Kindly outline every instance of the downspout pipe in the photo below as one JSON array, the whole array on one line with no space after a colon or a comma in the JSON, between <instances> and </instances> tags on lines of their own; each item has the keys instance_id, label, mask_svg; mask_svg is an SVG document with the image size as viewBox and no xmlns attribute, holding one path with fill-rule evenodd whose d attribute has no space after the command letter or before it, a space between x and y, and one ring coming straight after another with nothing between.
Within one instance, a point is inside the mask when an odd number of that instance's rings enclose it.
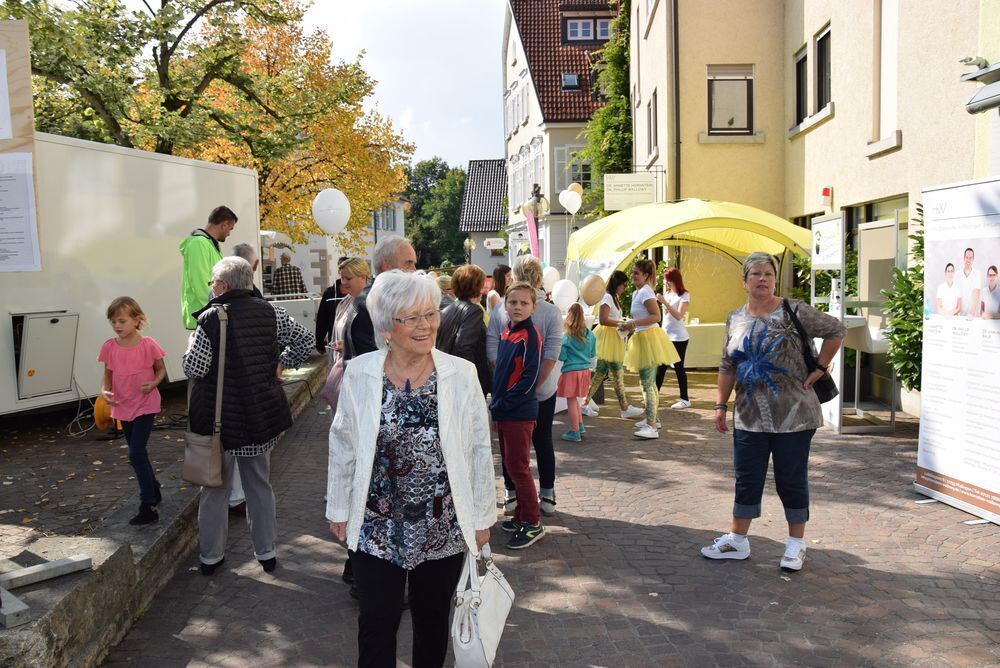
<instances>
[{"instance_id":1,"label":"downspout pipe","mask_svg":"<svg viewBox=\"0 0 1000 668\"><path fill-rule=\"evenodd\" d=\"M673 201L682 199L681 190L681 139L680 135L681 123L680 113L679 50L678 5L678 0L671 0L671 23L673 58L672 68L673 72L673 137L674 141L673 162Z\"/></svg>"}]
</instances>

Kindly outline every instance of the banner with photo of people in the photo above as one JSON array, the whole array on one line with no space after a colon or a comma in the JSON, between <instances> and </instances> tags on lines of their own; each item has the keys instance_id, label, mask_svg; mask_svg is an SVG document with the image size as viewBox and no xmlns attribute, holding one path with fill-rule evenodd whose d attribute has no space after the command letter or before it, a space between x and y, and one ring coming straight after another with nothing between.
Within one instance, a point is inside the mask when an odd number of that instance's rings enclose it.
<instances>
[{"instance_id":1,"label":"banner with photo of people","mask_svg":"<svg viewBox=\"0 0 1000 668\"><path fill-rule=\"evenodd\" d=\"M925 291L920 430L916 490L1000 524L1000 443L997 420L1000 395L1000 286L997 279L1000 262L1000 178L928 189L924 191L925 237Z\"/></svg>"}]
</instances>

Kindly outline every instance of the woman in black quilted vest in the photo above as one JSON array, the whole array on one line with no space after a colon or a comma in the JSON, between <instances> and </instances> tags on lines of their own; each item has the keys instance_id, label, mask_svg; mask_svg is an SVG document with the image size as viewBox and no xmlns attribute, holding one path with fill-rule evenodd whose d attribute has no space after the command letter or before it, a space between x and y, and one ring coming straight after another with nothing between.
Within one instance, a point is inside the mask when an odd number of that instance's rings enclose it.
<instances>
[{"instance_id":1,"label":"woman in black quilted vest","mask_svg":"<svg viewBox=\"0 0 1000 668\"><path fill-rule=\"evenodd\" d=\"M228 525L228 501L234 466L238 467L245 493L251 535L255 556L267 573L276 567L276 528L274 495L269 482L269 457L279 435L293 423L280 378L284 367L296 367L309 357L314 343L312 334L289 316L284 309L255 296L252 291L253 272L249 263L240 257L225 257L213 266L211 286L216 297L195 315L198 323L183 357L183 369L192 382L189 410L190 429L195 433L209 435L213 432L221 328L217 309L224 309L227 315L226 356L223 374L223 390L220 431L224 454L222 488L202 488L198 514L201 573L211 576L224 560Z\"/></svg>"}]
</instances>

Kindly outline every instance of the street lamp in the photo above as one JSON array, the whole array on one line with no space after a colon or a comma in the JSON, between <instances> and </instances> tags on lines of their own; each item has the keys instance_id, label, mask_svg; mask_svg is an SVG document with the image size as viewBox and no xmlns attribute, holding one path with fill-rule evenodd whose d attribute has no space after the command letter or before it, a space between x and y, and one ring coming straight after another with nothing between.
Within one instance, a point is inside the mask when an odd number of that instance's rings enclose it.
<instances>
[{"instance_id":1,"label":"street lamp","mask_svg":"<svg viewBox=\"0 0 1000 668\"><path fill-rule=\"evenodd\" d=\"M463 243L463 247L466 252L466 258L467 264L471 264L471 260L472 252L476 247L476 243L471 237L467 237Z\"/></svg>"}]
</instances>

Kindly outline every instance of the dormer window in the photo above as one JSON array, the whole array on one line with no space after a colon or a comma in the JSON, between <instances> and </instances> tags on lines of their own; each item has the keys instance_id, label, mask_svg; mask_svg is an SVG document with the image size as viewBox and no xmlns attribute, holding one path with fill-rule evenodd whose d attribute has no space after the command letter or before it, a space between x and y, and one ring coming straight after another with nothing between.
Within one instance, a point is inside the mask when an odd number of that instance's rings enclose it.
<instances>
[{"instance_id":1,"label":"dormer window","mask_svg":"<svg viewBox=\"0 0 1000 668\"><path fill-rule=\"evenodd\" d=\"M612 19L597 19L596 24L596 36L598 40L605 41L611 38L612 31L611 27Z\"/></svg>"},{"instance_id":2,"label":"dormer window","mask_svg":"<svg viewBox=\"0 0 1000 668\"><path fill-rule=\"evenodd\" d=\"M561 87L563 91L572 90L579 90L580 88L579 75L575 73L561 73Z\"/></svg>"},{"instance_id":3,"label":"dormer window","mask_svg":"<svg viewBox=\"0 0 1000 668\"><path fill-rule=\"evenodd\" d=\"M567 30L567 39L570 41L594 41L594 19L571 19L566 22Z\"/></svg>"}]
</instances>

